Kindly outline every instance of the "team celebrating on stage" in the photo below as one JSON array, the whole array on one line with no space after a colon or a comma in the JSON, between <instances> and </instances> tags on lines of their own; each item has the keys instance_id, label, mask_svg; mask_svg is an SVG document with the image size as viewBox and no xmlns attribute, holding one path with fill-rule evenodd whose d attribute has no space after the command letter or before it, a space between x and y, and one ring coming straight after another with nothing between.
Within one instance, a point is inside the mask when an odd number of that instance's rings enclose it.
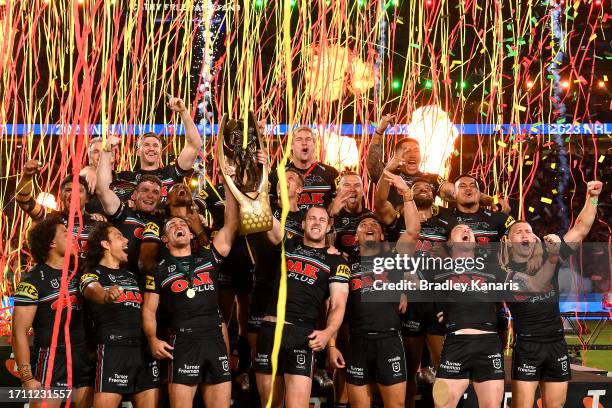
<instances>
[{"instance_id":1,"label":"team celebrating on stage","mask_svg":"<svg viewBox=\"0 0 612 408\"><path fill-rule=\"evenodd\" d=\"M561 266L579 247L595 221L602 182L589 180L583 208L566 234L537 237L527 221L514 219L507 201L484 194L479 180L465 173L450 181L422 171L418 140L409 137L397 138L391 159L385 164L380 141L394 116L382 117L367 150L367 171L376 184L373 208L368 208L362 176L354 172L342 172L316 160L317 133L307 125L292 130L291 158L284 169L271 168L268 195L272 210L272 229L258 234L240 235L240 202L227 184L236 174L232 161L217 173L224 173L194 196L186 183L203 146L200 135L182 99L170 98L167 106L182 117L186 142L173 164L162 165L163 139L151 132L138 137L138 165L134 171L116 171L117 138L93 138L88 145L88 162L76 181L69 175L60 183L60 209L50 211L35 201L35 180L43 164L33 159L25 163L14 198L32 220L26 238L31 264L14 290L12 345L23 388L73 388L72 402L79 407L116 407L128 396L136 407L158 406L167 400L172 407L192 406L197 393L207 407L230 407L234 380L246 391L254 377L261 405L296 407L308 408L316 372L333 372L334 407L415 407L418 376L425 344L435 373L432 396L436 408L456 407L471 383L481 408L500 408L504 395L504 350L510 314L512 324L512 407L532 408L538 387L545 408L564 407L571 370L559 307L558 273ZM489 268L460 273L463 280L483 282L517 282L523 292L513 301L412 301L410 292L402 292L382 303L365 300L377 280L393 281L406 278L406 273L374 273L373 257L402 255L425 257L469 258L480 254L490 261ZM452 273L417 273L412 276L438 283L454 279ZM238 343L238 373L232 373L230 343ZM264 148L253 157L260 169L271 164ZM236 322L237 340L231 342L228 327ZM497 242L499 250L482 249L482 244ZM60 406L62 402L46 401L47 406Z\"/></svg>"}]
</instances>

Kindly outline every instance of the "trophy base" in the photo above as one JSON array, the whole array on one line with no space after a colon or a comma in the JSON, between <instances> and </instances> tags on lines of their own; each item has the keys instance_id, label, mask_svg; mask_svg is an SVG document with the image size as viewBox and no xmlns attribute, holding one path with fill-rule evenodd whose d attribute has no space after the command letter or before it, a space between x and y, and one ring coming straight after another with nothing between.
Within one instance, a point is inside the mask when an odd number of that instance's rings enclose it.
<instances>
[{"instance_id":1,"label":"trophy base","mask_svg":"<svg viewBox=\"0 0 612 408\"><path fill-rule=\"evenodd\" d=\"M256 201L249 200L250 196L248 192L239 198L239 212L240 218L239 231L239 235L245 235L268 231L272 229L273 225L273 217L267 195L260 195Z\"/></svg>"}]
</instances>

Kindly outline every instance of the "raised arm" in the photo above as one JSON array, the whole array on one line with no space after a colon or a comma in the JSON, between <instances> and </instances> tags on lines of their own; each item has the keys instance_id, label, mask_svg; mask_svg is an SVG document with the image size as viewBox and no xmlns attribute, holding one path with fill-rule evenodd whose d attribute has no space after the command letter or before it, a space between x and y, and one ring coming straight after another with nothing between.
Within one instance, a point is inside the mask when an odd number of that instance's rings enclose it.
<instances>
[{"instance_id":1,"label":"raised arm","mask_svg":"<svg viewBox=\"0 0 612 408\"><path fill-rule=\"evenodd\" d=\"M16 200L19 207L31 217L34 222L38 222L44 218L45 210L43 206L36 202L33 196L33 180L35 175L39 173L42 165L38 160L30 160L25 163L22 176L16 188Z\"/></svg>"},{"instance_id":2,"label":"raised arm","mask_svg":"<svg viewBox=\"0 0 612 408\"><path fill-rule=\"evenodd\" d=\"M389 162L383 172L377 184L375 195L375 212L381 219L385 225L390 225L394 220L396 216L396 211L392 204L388 200L390 185L388 177L385 177L385 172L393 173L399 166L400 159L398 156L394 156Z\"/></svg>"},{"instance_id":3,"label":"raised arm","mask_svg":"<svg viewBox=\"0 0 612 408\"><path fill-rule=\"evenodd\" d=\"M270 231L266 231L266 236L272 245L276 246L277 245L281 242L284 235L284 232L281 226L280 220L278 220L274 217L272 217L273 219L273 227Z\"/></svg>"},{"instance_id":4,"label":"raised arm","mask_svg":"<svg viewBox=\"0 0 612 408\"><path fill-rule=\"evenodd\" d=\"M381 140L387 127L395 121L395 115L387 114L382 117L378 126L374 133L369 145L366 158L366 166L371 180L379 180L384 169L384 164L382 152Z\"/></svg>"},{"instance_id":5,"label":"raised arm","mask_svg":"<svg viewBox=\"0 0 612 408\"><path fill-rule=\"evenodd\" d=\"M179 98L171 97L167 104L170 109L180 115L184 126L186 143L179 155L177 159L177 164L180 169L186 171L192 169L202 146L202 141L197 128L183 100Z\"/></svg>"},{"instance_id":6,"label":"raised arm","mask_svg":"<svg viewBox=\"0 0 612 408\"><path fill-rule=\"evenodd\" d=\"M576 249L579 245L587 236L597 216L597 209L598 199L603 187L603 183L600 181L591 181L587 183L587 190L585 203L572 228L565 234L563 238L567 245L574 249Z\"/></svg>"},{"instance_id":7,"label":"raised arm","mask_svg":"<svg viewBox=\"0 0 612 408\"><path fill-rule=\"evenodd\" d=\"M108 215L112 215L116 213L121 204L119 197L111 190L110 186L112 182L112 157L111 144L107 142L105 146L100 153L99 162L96 173L96 193L102 205L104 212Z\"/></svg>"},{"instance_id":8,"label":"raised arm","mask_svg":"<svg viewBox=\"0 0 612 408\"><path fill-rule=\"evenodd\" d=\"M229 254L238 230L239 216L238 204L234 196L229 188L225 188L225 201L224 224L222 228L218 232L213 239L213 244L214 246L221 256L225 257Z\"/></svg>"}]
</instances>

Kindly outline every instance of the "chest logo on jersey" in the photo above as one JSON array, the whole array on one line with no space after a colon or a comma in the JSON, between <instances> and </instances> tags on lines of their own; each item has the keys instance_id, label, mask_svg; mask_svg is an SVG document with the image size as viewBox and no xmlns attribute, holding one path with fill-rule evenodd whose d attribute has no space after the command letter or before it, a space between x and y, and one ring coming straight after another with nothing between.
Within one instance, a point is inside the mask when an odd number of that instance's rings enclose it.
<instances>
[{"instance_id":1,"label":"chest logo on jersey","mask_svg":"<svg viewBox=\"0 0 612 408\"><path fill-rule=\"evenodd\" d=\"M288 273L288 277L304 282L311 285L317 280L317 273L321 269L310 264L297 260L287 259L286 264Z\"/></svg>"},{"instance_id":2,"label":"chest logo on jersey","mask_svg":"<svg viewBox=\"0 0 612 408\"><path fill-rule=\"evenodd\" d=\"M53 288L55 289L59 288L60 285L58 279L52 279L50 283Z\"/></svg>"},{"instance_id":3,"label":"chest logo on jersey","mask_svg":"<svg viewBox=\"0 0 612 408\"><path fill-rule=\"evenodd\" d=\"M193 284L193 288L196 292L200 292L205 291L214 290L214 282L210 276L209 272L201 272L194 276ZM189 288L189 282L185 279L176 279L171 285L170 288L172 292L177 293L183 292Z\"/></svg>"},{"instance_id":4,"label":"chest logo on jersey","mask_svg":"<svg viewBox=\"0 0 612 408\"><path fill-rule=\"evenodd\" d=\"M80 299L77 295L73 294L74 295L70 295L67 301L63 303L62 308L62 309L66 309L69 305L73 310L79 310L81 305ZM59 307L60 303L60 299L56 299L51 305L51 310L55 310Z\"/></svg>"},{"instance_id":5,"label":"chest logo on jersey","mask_svg":"<svg viewBox=\"0 0 612 408\"><path fill-rule=\"evenodd\" d=\"M321 192L313 192L311 193L301 193L298 200L298 205L315 205L324 204L324 197L325 193Z\"/></svg>"},{"instance_id":6,"label":"chest logo on jersey","mask_svg":"<svg viewBox=\"0 0 612 408\"><path fill-rule=\"evenodd\" d=\"M139 291L129 290L125 290L114 303L123 303L127 306L131 306L139 308L142 302L142 296Z\"/></svg>"}]
</instances>

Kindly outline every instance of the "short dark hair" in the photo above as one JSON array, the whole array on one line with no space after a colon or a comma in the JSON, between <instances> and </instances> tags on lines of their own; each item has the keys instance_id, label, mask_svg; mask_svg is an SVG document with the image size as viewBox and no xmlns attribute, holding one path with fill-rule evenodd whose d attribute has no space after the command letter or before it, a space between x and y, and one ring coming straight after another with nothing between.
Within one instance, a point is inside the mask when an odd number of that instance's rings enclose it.
<instances>
[{"instance_id":1,"label":"short dark hair","mask_svg":"<svg viewBox=\"0 0 612 408\"><path fill-rule=\"evenodd\" d=\"M60 191L62 191L66 185L73 182L73 175L67 175L60 183ZM85 188L85 191L88 191L88 186L87 181L84 176L79 176L78 178L79 184Z\"/></svg>"},{"instance_id":2,"label":"short dark hair","mask_svg":"<svg viewBox=\"0 0 612 408\"><path fill-rule=\"evenodd\" d=\"M41 264L46 262L51 246L56 234L58 225L63 225L63 220L58 216L49 216L29 229L27 237L28 244L30 251L32 257L37 264Z\"/></svg>"},{"instance_id":3,"label":"short dark hair","mask_svg":"<svg viewBox=\"0 0 612 408\"><path fill-rule=\"evenodd\" d=\"M420 144L418 140L414 138L410 137L406 137L402 139L401 139L396 143L394 148L394 152L396 152L404 145L408 143L412 143L416 144L420 146Z\"/></svg>"},{"instance_id":4,"label":"short dark hair","mask_svg":"<svg viewBox=\"0 0 612 408\"><path fill-rule=\"evenodd\" d=\"M115 226L111 223L107 222L98 222L89 235L87 240L86 265L88 270L92 270L97 266L104 256L105 249L101 244L102 241L109 241L109 229Z\"/></svg>"},{"instance_id":5,"label":"short dark hair","mask_svg":"<svg viewBox=\"0 0 612 408\"><path fill-rule=\"evenodd\" d=\"M162 181L156 176L149 174L143 174L145 175L141 175L141 176L137 182L136 185L135 189L137 190L140 184L144 182L150 182L156 184L160 187L160 190L163 186Z\"/></svg>"},{"instance_id":6,"label":"short dark hair","mask_svg":"<svg viewBox=\"0 0 612 408\"><path fill-rule=\"evenodd\" d=\"M358 227L364 220L368 219L372 219L376 221L384 232L385 228L385 227L382 221L379 216L372 212L366 212L359 217L357 225Z\"/></svg>"},{"instance_id":7,"label":"short dark hair","mask_svg":"<svg viewBox=\"0 0 612 408\"><path fill-rule=\"evenodd\" d=\"M465 174L461 174L458 176L453 180L453 184L455 184L459 179L464 178L468 178L473 179L476 183L479 190L481 190L481 184L479 180L475 177L467 173L463 173Z\"/></svg>"},{"instance_id":8,"label":"short dark hair","mask_svg":"<svg viewBox=\"0 0 612 408\"><path fill-rule=\"evenodd\" d=\"M301 187L304 187L305 181L304 175L300 172L297 170L292 168L288 168L285 172L286 173L290 172L296 174L301 184Z\"/></svg>"}]
</instances>

